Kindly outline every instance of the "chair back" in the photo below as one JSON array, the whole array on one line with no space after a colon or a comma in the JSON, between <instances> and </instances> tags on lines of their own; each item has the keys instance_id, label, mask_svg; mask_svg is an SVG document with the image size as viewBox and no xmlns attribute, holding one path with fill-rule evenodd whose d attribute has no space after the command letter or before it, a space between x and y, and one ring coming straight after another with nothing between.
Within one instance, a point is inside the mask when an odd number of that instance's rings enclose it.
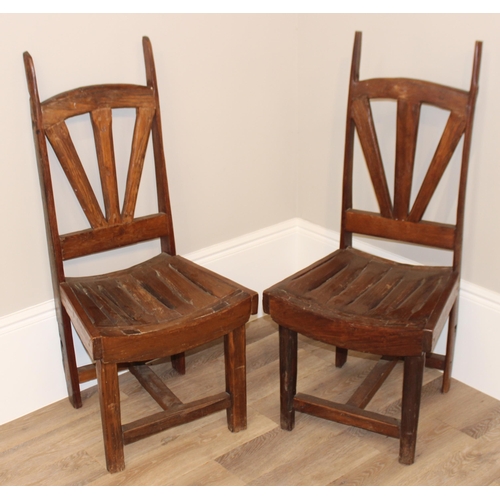
<instances>
[{"instance_id":1,"label":"chair back","mask_svg":"<svg viewBox=\"0 0 500 500\"><path fill-rule=\"evenodd\" d=\"M345 157L344 164L341 248L352 246L352 234L355 233L450 250L454 252L454 269L460 269L463 232L465 193L474 111L477 93L482 43L476 41L471 84L469 92L425 81L402 78L377 78L359 81L359 72L361 49L361 32L356 32L351 69L347 116ZM419 189L412 195L416 149L421 109L424 104L436 107L450 112L446 125ZM459 178L456 223L448 224L423 219L425 212L448 165L462 137L462 157ZM377 136L371 105L371 101L380 99L396 101L396 148L394 174L394 190L391 196ZM362 211L353 208L353 167L355 132L356 130L374 191L379 211Z\"/></svg>"},{"instance_id":2,"label":"chair back","mask_svg":"<svg viewBox=\"0 0 500 500\"><path fill-rule=\"evenodd\" d=\"M144 36L143 43L147 82L146 86L127 84L111 84L87 86L64 92L40 102L33 60L28 52L24 53L24 59L29 91L35 144L49 241L59 283L64 280L63 261L158 238L160 238L162 251L175 255L175 246L162 139L159 99L153 55L150 40ZM49 142L88 222L89 227L75 232L59 234L51 171L49 160ZM135 121L130 152L130 156L123 199L119 195L113 136L113 109L135 108ZM98 196L89 179L88 166L84 165L78 153L66 121L81 114L89 118L92 128L102 197ZM158 213L140 217L134 216L149 137L152 136L157 191Z\"/></svg>"}]
</instances>

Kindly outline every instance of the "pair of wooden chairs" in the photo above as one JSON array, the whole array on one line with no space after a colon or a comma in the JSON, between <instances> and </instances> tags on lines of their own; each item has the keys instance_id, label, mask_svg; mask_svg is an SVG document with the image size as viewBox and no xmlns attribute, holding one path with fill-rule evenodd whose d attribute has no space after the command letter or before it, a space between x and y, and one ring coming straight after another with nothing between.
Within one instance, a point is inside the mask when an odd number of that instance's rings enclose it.
<instances>
[{"instance_id":1,"label":"pair of wooden chairs","mask_svg":"<svg viewBox=\"0 0 500 500\"><path fill-rule=\"evenodd\" d=\"M83 87L40 101L32 58L25 52L24 58L31 104L34 138L43 198L57 312L69 398L75 408L82 406L80 385L97 377L107 468L111 473L125 469L124 445L173 426L225 409L230 431L246 429L245 323L257 312L258 294L176 255L163 148L158 89L151 45L148 37L143 40L147 82L145 86L120 84ZM340 250L263 292L264 310L279 324L281 427L292 430L295 410L400 438L400 462L413 463L424 365L444 370L443 392L449 389L457 319L466 178L482 45L476 44L471 88L468 92L426 82L401 78L359 80L361 33L355 36L348 103ZM380 355L382 359L346 404L339 404L296 392L297 380L297 333L336 346L336 367L346 363L348 349ZM183 404L159 378L149 365L168 356L178 373L185 373L185 351L224 337L226 392ZM454 256L450 267L408 266L376 257L352 248L353 232L450 250ZM66 277L64 261L159 238L162 252L152 259L125 270L82 278ZM449 110L449 118L425 179L413 201L412 181L421 104ZM463 136L456 225L421 220L453 152ZM377 140L370 102L375 99L397 100L397 127L394 193L391 197ZM49 142L89 223L87 228L63 234L59 231L49 157ZM121 421L118 369L128 368L162 408L158 413L123 425ZM123 198L119 194L113 139L113 109L134 108L136 115L129 165ZM402 415L400 421L364 409L400 358L404 360ZM81 115L89 116L95 141L101 193L96 194L72 140L66 121ZM353 209L353 165L355 130L358 134L380 210L375 213ZM135 211L146 151L150 135L154 154L158 210L155 214L137 217ZM94 362L87 366L76 366L71 324ZM448 317L448 347L445 357L431 352Z\"/></svg>"}]
</instances>

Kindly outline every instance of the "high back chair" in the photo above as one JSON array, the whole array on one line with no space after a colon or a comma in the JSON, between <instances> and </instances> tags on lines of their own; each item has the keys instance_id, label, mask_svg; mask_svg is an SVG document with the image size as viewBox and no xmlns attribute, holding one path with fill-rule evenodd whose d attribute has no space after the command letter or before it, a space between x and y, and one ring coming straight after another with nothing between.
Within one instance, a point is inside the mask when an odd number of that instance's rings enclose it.
<instances>
[{"instance_id":1,"label":"high back chair","mask_svg":"<svg viewBox=\"0 0 500 500\"><path fill-rule=\"evenodd\" d=\"M263 297L264 310L279 324L281 424L282 429L293 430L295 410L401 439L399 462L406 464L414 462L424 365L444 370L442 391L449 391L457 322L464 216L465 190L481 53L481 42L476 43L470 91L465 91L419 80L400 78L378 78L359 81L361 35L358 31L355 37L350 80L347 114L340 249L265 291ZM340 367L346 362L348 349L382 356L381 360L344 405L297 392L297 332L310 338L336 346L336 366ZM439 248L452 251L453 263L449 267L413 266L386 260L352 248L353 233ZM426 174L412 203L412 185L419 117L422 104L449 111L449 117ZM452 155L462 138L462 154L455 225L424 220L423 216ZM391 199L370 102L379 99L397 101L396 149L394 177L394 195ZM404 372L401 420L365 409L399 359L404 360ZM353 209L353 166L355 130L358 136L378 205L378 212ZM433 353L440 333L449 318L446 356Z\"/></svg>"},{"instance_id":2,"label":"high back chair","mask_svg":"<svg viewBox=\"0 0 500 500\"><path fill-rule=\"evenodd\" d=\"M111 473L125 469L124 445L171 427L226 409L229 430L236 432L246 428L245 324L256 311L258 294L176 255L163 146L158 91L151 42L145 37L143 43L147 85L115 84L87 86L65 92L40 102L32 57L26 52L24 58L30 98L34 137L44 207L55 298L69 398L75 409L83 405L79 384L97 378L107 467ZM220 337L224 337L225 373L226 387L219 393L200 400L183 403L167 388L148 364L151 360L171 357L172 366L181 374L185 371L185 351L207 343ZM151 259L128 269L97 276L72 278L65 275L65 261L153 239L161 240L161 252ZM49 143L53 150L88 221L89 227L60 235L52 181L55 165L49 165ZM125 424L121 422L118 368L128 368L162 408L158 413ZM113 109L135 108L135 121L125 190L122 198L118 188L113 135ZM81 161L66 121L81 115L89 119L92 126L101 185L102 203L92 187L86 165ZM147 146L152 136L158 212L150 215L137 217L135 211ZM71 329L72 324L92 360L92 365L77 367Z\"/></svg>"}]
</instances>

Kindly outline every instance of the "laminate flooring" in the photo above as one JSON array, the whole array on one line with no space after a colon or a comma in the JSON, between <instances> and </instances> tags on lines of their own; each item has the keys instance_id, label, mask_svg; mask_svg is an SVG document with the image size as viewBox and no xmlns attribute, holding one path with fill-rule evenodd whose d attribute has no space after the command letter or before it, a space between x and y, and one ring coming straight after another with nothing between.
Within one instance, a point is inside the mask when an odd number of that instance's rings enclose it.
<instances>
[{"instance_id":1,"label":"laminate flooring","mask_svg":"<svg viewBox=\"0 0 500 500\"><path fill-rule=\"evenodd\" d=\"M297 413L295 429L291 432L281 430L279 424L278 332L276 326L267 316L251 322L247 329L248 430L233 434L227 428L225 412L220 412L200 420L171 429L125 447L126 471L110 475L105 468L98 397L95 387L84 391L84 406L78 410L73 409L67 400L60 401L0 427L0 485L233 485L500 485L500 402L455 380L448 395L440 393L440 371L425 369L416 461L410 467L398 463L399 440ZM345 366L341 370L334 367L334 349L299 336L299 391L312 393L320 397L345 401L374 364L375 358L351 352ZM181 400L189 401L224 389L223 352L221 341L187 354L187 375L177 376L169 363L155 368ZM123 422L157 411L157 405L128 372L120 376ZM366 409L399 417L402 367L398 365Z\"/></svg>"}]
</instances>

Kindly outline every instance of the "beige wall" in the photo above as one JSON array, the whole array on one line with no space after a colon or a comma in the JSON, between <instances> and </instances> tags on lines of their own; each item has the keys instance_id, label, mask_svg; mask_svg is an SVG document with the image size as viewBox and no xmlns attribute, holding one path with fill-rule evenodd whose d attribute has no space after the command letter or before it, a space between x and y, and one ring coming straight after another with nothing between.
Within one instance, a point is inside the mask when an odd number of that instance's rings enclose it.
<instances>
[{"instance_id":1,"label":"beige wall","mask_svg":"<svg viewBox=\"0 0 500 500\"><path fill-rule=\"evenodd\" d=\"M474 40L481 39L485 44L471 160L472 164L466 220L464 277L469 281L500 293L500 269L495 258L500 239L496 214L500 212L499 180L500 136L495 119L499 114L496 92L500 87L500 36L498 15L188 15L0 15L0 48L2 111L0 118L2 153L0 199L2 244L0 248L0 317L52 298L51 292L40 198L32 142L22 52L29 49L35 61L42 98L72 87L99 82L144 82L140 37L147 34L153 42L158 74L168 168L179 254L190 252L297 216L331 229L338 229L347 83L354 30L364 31L361 76L407 76L430 79L465 88L469 85Z\"/></svg>"}]
</instances>

